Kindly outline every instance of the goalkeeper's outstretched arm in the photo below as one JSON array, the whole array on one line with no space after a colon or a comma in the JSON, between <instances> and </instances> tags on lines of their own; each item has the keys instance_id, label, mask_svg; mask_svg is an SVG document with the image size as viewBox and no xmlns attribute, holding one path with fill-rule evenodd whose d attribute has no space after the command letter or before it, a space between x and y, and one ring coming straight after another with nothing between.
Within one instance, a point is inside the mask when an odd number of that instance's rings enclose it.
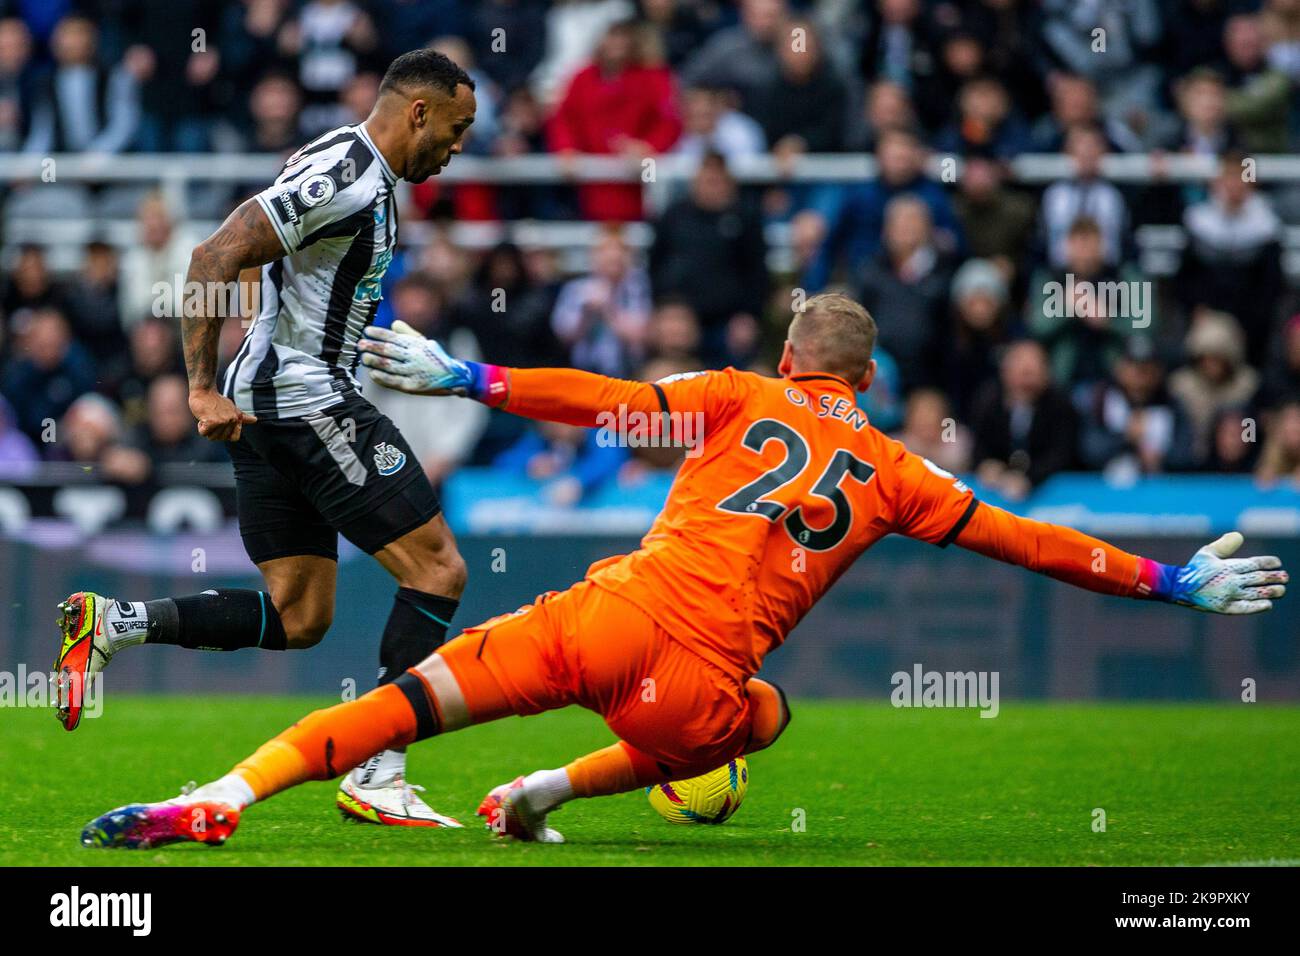
<instances>
[{"instance_id":1,"label":"goalkeeper's outstretched arm","mask_svg":"<svg viewBox=\"0 0 1300 956\"><path fill-rule=\"evenodd\" d=\"M1031 569L1082 588L1108 594L1167 601L1205 611L1236 615L1257 613L1271 609L1273 600L1283 597L1288 576L1277 556L1231 558L1243 543L1242 535L1234 531L1199 549L1186 566L1167 565L1126 552L1106 542L1070 528L1024 518L981 501L955 539L955 544L989 557Z\"/></svg>"},{"instance_id":2,"label":"goalkeeper's outstretched arm","mask_svg":"<svg viewBox=\"0 0 1300 956\"><path fill-rule=\"evenodd\" d=\"M359 347L372 379L384 387L415 394L457 394L526 417L586 427L599 426L601 416L620 409L652 415L664 409L663 395L654 384L624 380L575 369L562 368L520 369L460 360L447 353L435 340L427 339L405 324L397 321L392 330L374 327L367 328Z\"/></svg>"}]
</instances>

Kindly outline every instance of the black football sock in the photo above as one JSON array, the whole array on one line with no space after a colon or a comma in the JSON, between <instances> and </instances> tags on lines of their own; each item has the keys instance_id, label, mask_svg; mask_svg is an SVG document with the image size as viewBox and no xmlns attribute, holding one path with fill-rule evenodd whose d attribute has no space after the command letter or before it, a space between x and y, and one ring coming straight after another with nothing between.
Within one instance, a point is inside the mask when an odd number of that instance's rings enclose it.
<instances>
[{"instance_id":1,"label":"black football sock","mask_svg":"<svg viewBox=\"0 0 1300 956\"><path fill-rule=\"evenodd\" d=\"M454 599L402 587L397 592L381 641L378 686L399 681L408 670L425 659L444 642L451 619L460 603ZM393 778L405 776L405 748L394 748L374 755L353 771L352 779L360 786L379 786Z\"/></svg>"},{"instance_id":2,"label":"black football sock","mask_svg":"<svg viewBox=\"0 0 1300 956\"><path fill-rule=\"evenodd\" d=\"M230 651L247 647L257 647L270 650L286 650L286 632L268 593L249 589L214 589L195 595L142 602L148 623L146 643L170 644L192 649Z\"/></svg>"},{"instance_id":3,"label":"black football sock","mask_svg":"<svg viewBox=\"0 0 1300 956\"><path fill-rule=\"evenodd\" d=\"M408 669L420 663L444 642L452 618L459 604L458 600L403 587L398 590L383 635L380 648L380 671L378 684L382 686L395 680Z\"/></svg>"}]
</instances>

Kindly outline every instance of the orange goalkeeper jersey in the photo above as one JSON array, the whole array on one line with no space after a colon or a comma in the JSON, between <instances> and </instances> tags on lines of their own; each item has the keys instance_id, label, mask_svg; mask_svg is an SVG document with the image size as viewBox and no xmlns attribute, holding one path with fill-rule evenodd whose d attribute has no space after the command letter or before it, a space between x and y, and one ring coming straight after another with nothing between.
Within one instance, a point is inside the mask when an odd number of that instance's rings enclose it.
<instances>
[{"instance_id":1,"label":"orange goalkeeper jersey","mask_svg":"<svg viewBox=\"0 0 1300 956\"><path fill-rule=\"evenodd\" d=\"M674 376L654 384L630 382L568 370L511 368L507 410L526 416L626 431L637 441L674 441L689 447L665 506L635 552L593 564L587 579L634 602L678 640L730 673L750 676L861 552L891 531L941 545L951 542L977 506L967 486L872 427L856 404L854 390L842 379L820 373L779 379L731 369Z\"/></svg>"}]
</instances>

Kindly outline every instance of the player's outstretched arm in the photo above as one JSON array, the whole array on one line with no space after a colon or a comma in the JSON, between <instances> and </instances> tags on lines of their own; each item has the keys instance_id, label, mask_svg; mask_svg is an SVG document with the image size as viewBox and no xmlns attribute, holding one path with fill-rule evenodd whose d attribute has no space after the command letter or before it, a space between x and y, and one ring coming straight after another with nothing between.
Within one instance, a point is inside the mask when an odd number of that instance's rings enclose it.
<instances>
[{"instance_id":1,"label":"player's outstretched arm","mask_svg":"<svg viewBox=\"0 0 1300 956\"><path fill-rule=\"evenodd\" d=\"M1186 565L1167 565L1122 551L1106 542L1065 527L1021 517L981 502L955 540L958 545L984 555L1043 573L1076 586L1103 593L1167 601L1203 611L1234 615L1253 614L1271 609L1273 600L1283 597L1289 577L1277 556L1233 558L1245 539L1239 532L1230 532L1198 550Z\"/></svg>"},{"instance_id":2,"label":"player's outstretched arm","mask_svg":"<svg viewBox=\"0 0 1300 956\"><path fill-rule=\"evenodd\" d=\"M653 385L613 378L581 370L561 368L518 369L456 359L435 342L400 320L391 329L369 326L358 346L372 379L382 386L407 393L427 395L457 394L526 417L589 427L602 424L601 417L621 408L653 415L663 408Z\"/></svg>"},{"instance_id":3,"label":"player's outstretched arm","mask_svg":"<svg viewBox=\"0 0 1300 956\"><path fill-rule=\"evenodd\" d=\"M181 317L182 338L189 385L189 407L197 420L200 434L212 440L238 440L243 424L255 422L255 417L242 412L216 388L216 373L219 337L224 316L208 314L207 304L214 301L227 302L231 297L221 294L209 296L209 290L233 289L243 269L262 265L284 255L284 247L256 199L249 199L239 206L212 235L193 249L185 289L201 290L196 296L187 295Z\"/></svg>"}]
</instances>

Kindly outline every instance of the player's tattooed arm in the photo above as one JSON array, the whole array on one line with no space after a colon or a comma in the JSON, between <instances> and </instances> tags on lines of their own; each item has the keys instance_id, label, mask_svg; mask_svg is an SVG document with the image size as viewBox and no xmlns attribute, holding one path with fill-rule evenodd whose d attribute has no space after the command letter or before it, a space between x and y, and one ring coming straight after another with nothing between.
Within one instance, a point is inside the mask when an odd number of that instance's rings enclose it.
<instances>
[{"instance_id":1,"label":"player's tattooed arm","mask_svg":"<svg viewBox=\"0 0 1300 956\"><path fill-rule=\"evenodd\" d=\"M225 290L234 288L243 270L262 265L284 255L284 249L265 213L255 199L249 199L239 206L212 236L200 243L193 251L187 277L187 289L203 291L185 303L181 319L183 347L190 391L189 407L198 421L199 433L212 440L238 440L243 424L255 422L255 417L242 412L217 390L216 375L219 340L224 314L208 314L208 303L231 301ZM217 294L208 296L208 290L216 290Z\"/></svg>"}]
</instances>

